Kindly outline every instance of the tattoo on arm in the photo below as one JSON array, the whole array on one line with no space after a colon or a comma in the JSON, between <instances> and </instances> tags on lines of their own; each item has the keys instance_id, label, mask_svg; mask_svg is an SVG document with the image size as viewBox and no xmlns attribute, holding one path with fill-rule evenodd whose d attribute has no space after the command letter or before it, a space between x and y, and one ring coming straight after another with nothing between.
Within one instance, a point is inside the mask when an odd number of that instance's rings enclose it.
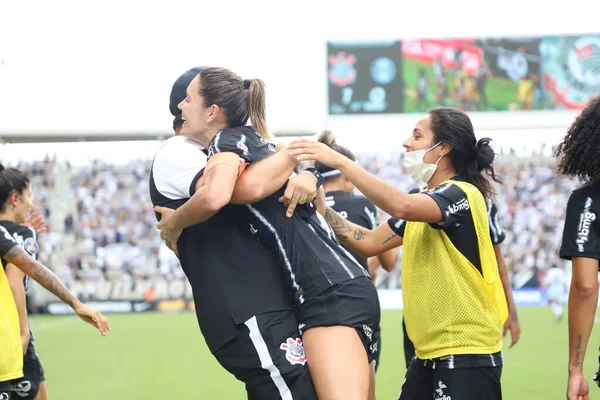
<instances>
[{"instance_id":1,"label":"tattoo on arm","mask_svg":"<svg viewBox=\"0 0 600 400\"><path fill-rule=\"evenodd\" d=\"M364 238L364 231L362 229L358 228L354 231L354 239L357 240L363 240Z\"/></svg>"},{"instance_id":2,"label":"tattoo on arm","mask_svg":"<svg viewBox=\"0 0 600 400\"><path fill-rule=\"evenodd\" d=\"M582 353L581 349L582 341L582 335L578 334L576 338L575 349L575 359L573 363L572 362L572 366L576 368L580 368L581 366L581 359Z\"/></svg>"},{"instance_id":3,"label":"tattoo on arm","mask_svg":"<svg viewBox=\"0 0 600 400\"><path fill-rule=\"evenodd\" d=\"M382 244L385 244L393 239L398 235L396 234L394 234L390 236L383 241Z\"/></svg>"},{"instance_id":4,"label":"tattoo on arm","mask_svg":"<svg viewBox=\"0 0 600 400\"><path fill-rule=\"evenodd\" d=\"M5 255L5 259L20 268L25 267L25 270L23 271L45 288L70 306L73 307L75 300L76 300L70 292L52 271L35 260L31 257L19 246L15 246Z\"/></svg>"},{"instance_id":5,"label":"tattoo on arm","mask_svg":"<svg viewBox=\"0 0 600 400\"><path fill-rule=\"evenodd\" d=\"M325 219L330 225L334 232L336 236L339 240L344 241L348 240L348 235L352 230L345 219L343 218L333 210L329 208L327 208L324 215Z\"/></svg>"}]
</instances>

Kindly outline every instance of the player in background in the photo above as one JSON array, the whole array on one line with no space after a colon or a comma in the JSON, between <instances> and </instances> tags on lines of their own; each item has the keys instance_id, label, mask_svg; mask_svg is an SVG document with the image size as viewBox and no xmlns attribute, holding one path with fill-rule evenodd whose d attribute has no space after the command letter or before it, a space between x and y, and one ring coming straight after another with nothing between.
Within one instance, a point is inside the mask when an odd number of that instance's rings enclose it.
<instances>
[{"instance_id":1,"label":"player in background","mask_svg":"<svg viewBox=\"0 0 600 400\"><path fill-rule=\"evenodd\" d=\"M566 135L556 149L555 154L560 159L557 169L561 175L579 180L583 184L572 192L567 203L560 257L572 261L572 273L568 301L569 350L567 393L567 400L589 399L589 386L583 371L584 360L595 317L598 301L598 272L600 265L600 227L598 217L600 213L600 97L593 98L568 129ZM600 385L598 372L593 379Z\"/></svg>"},{"instance_id":2,"label":"player in background","mask_svg":"<svg viewBox=\"0 0 600 400\"><path fill-rule=\"evenodd\" d=\"M562 304L563 297L567 292L567 283L565 270L555 263L547 272L544 278L543 282L546 289L546 295L549 307L554 315L557 323L560 323L564 314Z\"/></svg>"},{"instance_id":3,"label":"player in background","mask_svg":"<svg viewBox=\"0 0 600 400\"><path fill-rule=\"evenodd\" d=\"M15 303L11 288L5 273L5 263L14 265L70 306L81 319L97 328L104 337L110 328L107 318L97 311L86 306L73 296L60 280L47 268L39 263L24 250L4 227L0 225L0 256L3 267L0 271L0 333L0 350L0 398L11 399L12 385L14 380L23 377L23 354L21 340L19 315ZM0 211L17 209L11 200L17 200L17 205L31 208L32 204L30 197L16 193L11 183L4 174L4 167L0 165Z\"/></svg>"},{"instance_id":4,"label":"player in background","mask_svg":"<svg viewBox=\"0 0 600 400\"><path fill-rule=\"evenodd\" d=\"M409 366L400 396L400 400L442 398L501 399L502 347L502 332L500 328L508 316L508 310L492 242L490 238L486 199L495 194L489 179L500 182L493 169L494 153L488 138L476 139L471 121L465 113L455 108L439 107L431 110L419 120L410 136L403 144L407 151L403 164L410 176L427 184L428 190L417 194L406 194L320 143L304 139L291 142L288 146L291 155L301 160L315 160L339 169L368 198L393 217L387 224L370 231L346 221L329 207L325 215L339 238L366 257L403 245L402 291L407 332L415 345L416 357ZM407 221L403 232L401 220Z\"/></svg>"},{"instance_id":5,"label":"player in background","mask_svg":"<svg viewBox=\"0 0 600 400\"><path fill-rule=\"evenodd\" d=\"M222 366L244 384L249 400L268 399L316 399L304 351L291 297L284 287L282 274L274 258L253 236L248 226L239 227L235 222L236 206L232 205L223 208L205 223L194 225L184 230L175 249L182 267L191 285L198 322L208 348ZM173 85L170 97L170 110L175 118L173 126L176 135L165 141L155 155L152 166L149 186L151 199L157 210L163 207L177 208L183 205L201 186L207 159L206 150L199 142L179 135L185 122L177 105L185 99L188 85L205 67L199 67L187 71L179 77ZM263 192L256 180L281 186L287 181L296 163L284 151L275 156L288 162L286 170L278 174L259 163L249 168L237 182L232 201L242 204L258 201ZM317 180L311 172L302 172L290 180L288 187L299 195L315 198Z\"/></svg>"},{"instance_id":6,"label":"player in background","mask_svg":"<svg viewBox=\"0 0 600 400\"><path fill-rule=\"evenodd\" d=\"M3 261L3 265L6 265L5 271L12 291L19 316L22 352L24 358L23 377L12 382L13 392L17 393L19 398L25 400L47 400L47 391L44 371L35 348L33 334L30 329L28 320L26 298L26 292L30 278L22 271L12 264ZM34 228L24 225L28 219L31 206L32 188L29 178L19 170L14 168L4 169L4 174L13 191L9 199L11 207L5 206L0 211L0 226L4 227L23 249L32 257L37 260L39 246L37 240L38 233ZM39 230L45 230L43 220ZM11 188L0 188L3 193Z\"/></svg>"},{"instance_id":7,"label":"player in background","mask_svg":"<svg viewBox=\"0 0 600 400\"><path fill-rule=\"evenodd\" d=\"M301 196L299 203L303 204L293 213L286 213L279 200L285 190L283 186L264 199L240 210L236 221L243 227L250 230L270 252L276 256L284 274L287 287L294 297L308 364L319 399L359 399L374 398L374 370L371 365L373 353L377 346L380 311L376 290L362 266L335 240L333 233L310 201ZM181 135L193 138L208 148L209 161L202 179L204 189L196 192L191 199L175 211L159 210L166 213L160 223L161 235L173 244L182 228L208 220L230 201L241 165L272 161L277 156L274 144L270 142L266 124L265 87L259 79L244 80L229 70L218 68L208 68L188 86L188 97L180 105L184 121ZM249 118L253 127L245 126ZM219 201L206 201L217 196Z\"/></svg>"},{"instance_id":8,"label":"player in background","mask_svg":"<svg viewBox=\"0 0 600 400\"><path fill-rule=\"evenodd\" d=\"M315 167L324 178L323 188L325 192L327 206L332 208L344 218L358 225L372 230L379 226L379 217L377 208L365 197L353 195L354 185L339 171L316 161ZM380 264L383 269L389 272L393 270L398 258L398 249L393 249L368 259L364 258L350 248L345 247L363 267L368 271L371 278L375 279L376 269ZM331 131L325 130L317 140L350 159L356 163L356 156L347 148L336 143L336 139ZM377 350L374 357L376 372L380 364L380 357L382 349L381 332Z\"/></svg>"},{"instance_id":9,"label":"player in background","mask_svg":"<svg viewBox=\"0 0 600 400\"><path fill-rule=\"evenodd\" d=\"M343 217L356 224L369 229L375 229L379 224L379 217L377 208L366 197L358 196L353 194L355 187L339 170L330 167L316 161L315 167L321 174L324 179L323 188L325 192L327 206L335 210ZM356 163L356 156L347 148L338 144L335 137L332 132L326 130L321 134L317 140L350 159ZM383 269L389 272L394 269L398 256L398 252L396 248L377 256L379 263ZM362 257L348 247L349 251L369 273L373 278L375 274L375 270L370 270L368 260Z\"/></svg>"}]
</instances>

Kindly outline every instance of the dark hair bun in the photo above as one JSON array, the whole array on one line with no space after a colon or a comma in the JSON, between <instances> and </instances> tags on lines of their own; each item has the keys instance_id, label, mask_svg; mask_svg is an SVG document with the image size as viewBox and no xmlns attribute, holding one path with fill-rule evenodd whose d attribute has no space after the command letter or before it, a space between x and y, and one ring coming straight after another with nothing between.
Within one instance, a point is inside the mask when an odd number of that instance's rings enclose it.
<instances>
[{"instance_id":1,"label":"dark hair bun","mask_svg":"<svg viewBox=\"0 0 600 400\"><path fill-rule=\"evenodd\" d=\"M477 170L480 172L487 168L491 167L493 163L495 158L495 154L493 149L490 144L493 140L489 138L482 138L477 142L475 150L476 151L475 158L477 165Z\"/></svg>"},{"instance_id":2,"label":"dark hair bun","mask_svg":"<svg viewBox=\"0 0 600 400\"><path fill-rule=\"evenodd\" d=\"M3 164L0 163L0 172L4 171L5 170L5 166L4 168Z\"/></svg>"},{"instance_id":3,"label":"dark hair bun","mask_svg":"<svg viewBox=\"0 0 600 400\"><path fill-rule=\"evenodd\" d=\"M318 139L318 142L322 143L328 146L329 147L333 147L336 143L336 139L334 134L329 130L324 130L321 134Z\"/></svg>"}]
</instances>

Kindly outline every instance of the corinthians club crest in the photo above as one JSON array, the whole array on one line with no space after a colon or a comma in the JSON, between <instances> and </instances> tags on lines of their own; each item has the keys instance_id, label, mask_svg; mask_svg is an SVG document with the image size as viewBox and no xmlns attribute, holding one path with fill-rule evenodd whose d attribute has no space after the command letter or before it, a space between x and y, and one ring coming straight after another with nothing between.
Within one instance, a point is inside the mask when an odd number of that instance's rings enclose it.
<instances>
[{"instance_id":1,"label":"corinthians club crest","mask_svg":"<svg viewBox=\"0 0 600 400\"><path fill-rule=\"evenodd\" d=\"M305 351L303 345L302 340L298 338L294 339L288 338L285 343L280 344L280 349L286 351L286 359L293 365L300 364L305 365L307 360L305 355Z\"/></svg>"},{"instance_id":2,"label":"corinthians club crest","mask_svg":"<svg viewBox=\"0 0 600 400\"><path fill-rule=\"evenodd\" d=\"M551 94L556 102L565 108L574 109L584 108L589 98L600 93L600 36L581 36L579 37L543 38L540 47L542 58L542 68L544 72L544 82L547 92Z\"/></svg>"}]
</instances>

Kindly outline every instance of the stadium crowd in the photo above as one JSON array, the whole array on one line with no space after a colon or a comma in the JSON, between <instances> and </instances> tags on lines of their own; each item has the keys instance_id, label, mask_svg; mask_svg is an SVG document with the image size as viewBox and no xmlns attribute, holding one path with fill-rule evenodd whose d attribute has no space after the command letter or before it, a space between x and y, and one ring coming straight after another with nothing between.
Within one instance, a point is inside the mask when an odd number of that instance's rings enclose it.
<instances>
[{"instance_id":1,"label":"stadium crowd","mask_svg":"<svg viewBox=\"0 0 600 400\"><path fill-rule=\"evenodd\" d=\"M17 166L32 176L37 210L52 222L52 198L56 199L56 179L68 179L68 192L57 200L66 206L60 224L49 224L49 232L40 237L41 260L52 268L68 283L74 280L84 281L105 280L133 282L137 279L150 279L158 277L168 280L185 278L174 254L160 241L148 193L148 182L151 160L136 160L126 165L113 165L97 160L84 167L75 167L65 164L66 177L57 174L59 162L49 157L42 161ZM497 186L497 203L502 224L507 236L503 248L514 287L537 287L542 283L545 272L553 265L566 266L558 256L566 201L571 190L577 186L575 182L558 177L555 171L556 159L541 155L518 157L513 154L502 154L497 161L497 170L504 182L504 186ZM404 174L401 161L403 153L358 153L358 163L383 179L406 191L419 186L413 179ZM398 288L400 284L400 271L397 267L392 273L378 275L377 283L380 288ZM388 217L382 213L382 221Z\"/></svg>"}]
</instances>

